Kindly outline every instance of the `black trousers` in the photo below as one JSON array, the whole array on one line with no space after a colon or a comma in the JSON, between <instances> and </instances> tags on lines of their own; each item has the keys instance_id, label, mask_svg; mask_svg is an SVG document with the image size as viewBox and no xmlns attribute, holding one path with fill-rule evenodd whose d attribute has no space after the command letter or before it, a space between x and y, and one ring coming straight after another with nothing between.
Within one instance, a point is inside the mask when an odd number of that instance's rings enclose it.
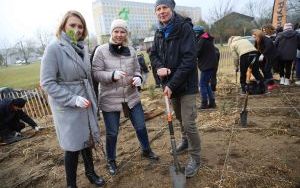
<instances>
[{"instance_id":1,"label":"black trousers","mask_svg":"<svg viewBox=\"0 0 300 188\"><path fill-rule=\"evenodd\" d=\"M65 166L66 176L67 186L76 187L76 182L77 172L79 153L83 154L82 155L82 156L85 168L86 175L95 175L94 167L93 162L92 152L91 148L85 148L85 149L78 151L65 151Z\"/></svg>"},{"instance_id":2,"label":"black trousers","mask_svg":"<svg viewBox=\"0 0 300 188\"><path fill-rule=\"evenodd\" d=\"M252 67L252 73L256 80L260 81L261 82L263 81L263 77L260 72L259 69L259 60L258 62L259 57L259 53L254 51L255 52L250 52L242 55L240 58L240 83L243 90L246 84L246 76L247 70L251 63L254 59L255 57L255 60L253 64L251 65Z\"/></svg>"},{"instance_id":3,"label":"black trousers","mask_svg":"<svg viewBox=\"0 0 300 188\"><path fill-rule=\"evenodd\" d=\"M279 71L280 77L284 77L288 79L290 79L292 66L293 60L279 60Z\"/></svg>"}]
</instances>

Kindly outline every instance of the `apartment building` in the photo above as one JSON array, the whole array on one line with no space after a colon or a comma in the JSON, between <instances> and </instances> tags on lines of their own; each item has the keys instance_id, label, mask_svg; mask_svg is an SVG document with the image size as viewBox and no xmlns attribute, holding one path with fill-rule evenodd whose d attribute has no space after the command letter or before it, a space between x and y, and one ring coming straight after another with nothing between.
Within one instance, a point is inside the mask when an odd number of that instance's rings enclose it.
<instances>
[{"instance_id":1,"label":"apartment building","mask_svg":"<svg viewBox=\"0 0 300 188\"><path fill-rule=\"evenodd\" d=\"M97 0L93 2L93 13L95 28L97 39L100 44L108 41L110 34L110 27L111 23L114 19L118 18L121 11L128 13L128 22L130 33L130 37L132 41L144 39L146 37L153 35L156 28L157 20L154 10L154 4L150 3L145 3L129 1L117 0ZM197 22L201 17L201 7L176 6L175 11L191 18L193 22Z\"/></svg>"}]
</instances>

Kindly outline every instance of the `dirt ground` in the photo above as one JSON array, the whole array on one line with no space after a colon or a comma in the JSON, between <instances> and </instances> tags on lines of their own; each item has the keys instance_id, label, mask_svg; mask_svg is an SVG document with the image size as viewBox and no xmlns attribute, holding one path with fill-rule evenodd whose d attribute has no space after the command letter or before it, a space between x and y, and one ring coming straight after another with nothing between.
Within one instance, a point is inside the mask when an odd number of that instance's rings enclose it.
<instances>
[{"instance_id":1,"label":"dirt ground","mask_svg":"<svg viewBox=\"0 0 300 188\"><path fill-rule=\"evenodd\" d=\"M197 187L201 188L208 187L276 187L281 188L300 187L300 87L283 87L271 93L259 96L249 96L248 115L248 127L239 126L239 116L245 96L238 95L235 84L222 77L222 74L219 78L218 90L216 94L217 110L198 111L197 123L201 136L201 147L202 167L196 176L187 180L187 188ZM170 148L169 134L165 114L164 113L147 121L147 125L152 148L160 157L159 162L151 162L141 158L139 146L134 130L128 120L122 118L122 124L120 128L117 153L117 163L119 167L119 173L113 177L109 176L105 168L105 160L100 149L96 153L95 165L97 173L104 176L107 182L106 188L130 188L134 187L143 188L165 188L172 187L168 168L172 162L172 157L169 152ZM63 153L57 142L54 128L52 126L51 117L46 117L38 122L45 128L40 132L36 133L34 137L7 146L0 146L0 187L6 188L17 187L66 187L65 180ZM164 112L164 104L160 89L151 88L142 92L142 100L145 111ZM85 177L83 164L81 157L78 169L78 187L93 187ZM175 120L176 140L180 141L180 131L179 124ZM187 153L178 158L183 166L188 158ZM102 119L100 123L102 135L106 135ZM29 134L33 131L29 129L23 134Z\"/></svg>"}]
</instances>

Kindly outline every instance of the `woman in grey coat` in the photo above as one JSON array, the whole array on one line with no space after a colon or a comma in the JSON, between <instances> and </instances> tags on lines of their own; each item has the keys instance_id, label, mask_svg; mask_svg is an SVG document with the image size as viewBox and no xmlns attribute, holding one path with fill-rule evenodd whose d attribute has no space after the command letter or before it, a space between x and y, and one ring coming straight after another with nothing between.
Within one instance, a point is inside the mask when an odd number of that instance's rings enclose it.
<instances>
[{"instance_id":1,"label":"woman in grey coat","mask_svg":"<svg viewBox=\"0 0 300 188\"><path fill-rule=\"evenodd\" d=\"M147 158L150 159L158 160L158 158L151 150L146 129L143 110L137 89L142 83L142 79L136 53L132 47L128 47L128 30L126 21L119 19L115 19L111 25L111 37L109 43L99 46L96 50L93 60L93 76L96 81L100 82L101 86L100 97L100 109L102 110L106 129L106 148L108 165L107 163L108 170L111 175L115 175L117 170L116 161L116 146L120 120L120 111L123 111L125 116L129 117L134 127L142 149L142 155Z\"/></svg>"},{"instance_id":2,"label":"woman in grey coat","mask_svg":"<svg viewBox=\"0 0 300 188\"><path fill-rule=\"evenodd\" d=\"M65 164L67 187L76 187L76 176L79 152L83 158L86 175L90 182L99 186L104 185L104 180L95 173L94 168L91 148L99 142L99 130L96 114L97 110L95 94L92 87L91 68L88 52L83 42L88 32L86 27L86 23L82 15L76 11L68 11L60 24L56 34L57 39L51 42L46 49L42 61L40 77L41 87L47 92L50 106L52 111L56 132L60 146L65 152Z\"/></svg>"}]
</instances>

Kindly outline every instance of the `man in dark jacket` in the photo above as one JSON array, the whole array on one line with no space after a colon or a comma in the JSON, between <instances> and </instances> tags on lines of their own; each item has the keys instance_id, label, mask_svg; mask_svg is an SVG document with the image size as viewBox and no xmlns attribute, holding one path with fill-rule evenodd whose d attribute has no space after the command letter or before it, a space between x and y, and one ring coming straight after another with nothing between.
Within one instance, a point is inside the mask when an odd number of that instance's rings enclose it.
<instances>
[{"instance_id":1,"label":"man in dark jacket","mask_svg":"<svg viewBox=\"0 0 300 188\"><path fill-rule=\"evenodd\" d=\"M300 39L299 36L296 31L293 30L293 25L290 23L286 23L285 25L284 23L284 28L283 32L279 33L276 38L275 41L275 45L278 50L279 54L279 64L280 84L285 85L290 85L290 80L292 64L295 58L296 58L297 50L297 43L298 45Z\"/></svg>"},{"instance_id":2,"label":"man in dark jacket","mask_svg":"<svg viewBox=\"0 0 300 188\"><path fill-rule=\"evenodd\" d=\"M37 131L40 129L37 125L22 109L25 105L26 101L22 98L10 99L11 98L6 98L0 101L0 135L5 142L5 139L16 135L16 136L20 136L21 134L20 133L23 128L25 128L25 124L23 123L24 122L30 125L31 127ZM22 120L23 122L19 122Z\"/></svg>"},{"instance_id":3,"label":"man in dark jacket","mask_svg":"<svg viewBox=\"0 0 300 188\"><path fill-rule=\"evenodd\" d=\"M198 43L197 49L198 67L201 72L200 80L199 84L201 96L201 104L200 109L214 108L216 107L214 94L211 87L210 83L214 72L214 70L216 70L218 66L217 56L214 44L214 39L209 33L205 32L204 33L204 28L201 26L194 26L193 30L196 34L196 36Z\"/></svg>"},{"instance_id":4,"label":"man in dark jacket","mask_svg":"<svg viewBox=\"0 0 300 188\"><path fill-rule=\"evenodd\" d=\"M150 57L159 77L161 78L163 86L164 94L171 98L176 117L181 122L183 129L183 141L177 148L177 150L182 148L186 149L188 142L190 156L185 171L186 177L191 177L196 174L200 166L200 137L195 120L197 115L196 106L196 99L198 91L198 82L196 58L196 41L193 33L191 19L182 17L174 11L175 3L173 0L157 0L155 6L155 12L159 22L157 31L156 31Z\"/></svg>"}]
</instances>

